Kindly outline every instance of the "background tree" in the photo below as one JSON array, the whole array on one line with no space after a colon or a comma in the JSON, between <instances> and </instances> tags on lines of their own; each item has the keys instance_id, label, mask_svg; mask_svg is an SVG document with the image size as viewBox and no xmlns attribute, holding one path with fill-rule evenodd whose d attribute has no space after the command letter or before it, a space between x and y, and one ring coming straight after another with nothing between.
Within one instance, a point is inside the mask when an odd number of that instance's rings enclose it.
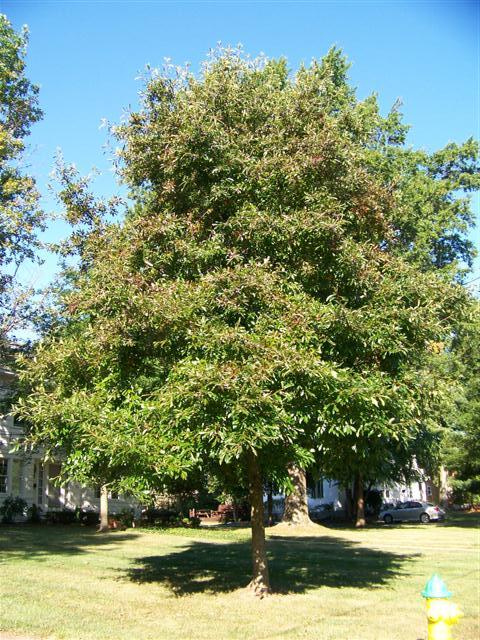
<instances>
[{"instance_id":1,"label":"background tree","mask_svg":"<svg viewBox=\"0 0 480 640\"><path fill-rule=\"evenodd\" d=\"M30 389L18 409L31 422L30 444L47 441L66 450L66 469L73 464L79 434L85 434L85 445L131 470L131 484L162 483L216 466L219 471L235 470L249 487L252 527L253 592L264 596L270 589L264 534L263 487L267 479L286 485L289 465L307 469L321 448L353 438L360 448L370 441L411 441L433 400L432 390L417 373L431 355L430 345L450 335L452 319L462 313L466 294L447 277L423 272L394 249L396 233L394 210L398 205L397 187L380 172L369 171L369 158L382 120L373 99L358 103L345 80L346 62L336 49L292 77L284 60L251 60L235 49L214 52L198 78L182 70L155 75L145 86L142 108L114 131L121 144L121 174L130 187L133 204L122 225L105 227L101 236L86 237L86 247L93 259L75 274L70 289L61 293L59 322L39 346L35 359L25 362L24 382Z\"/></svg>"},{"instance_id":2,"label":"background tree","mask_svg":"<svg viewBox=\"0 0 480 640\"><path fill-rule=\"evenodd\" d=\"M31 126L43 116L38 106L38 87L31 84L25 75L25 59L28 33L25 27L21 33L16 33L5 16L0 13L0 361L4 362L11 357L14 344L14 330L22 327L29 316L29 300L33 291L27 287L22 287L16 277L21 264L26 260L35 260L38 246L37 232L42 229L44 217L38 206L39 197L33 178L24 173L22 165L25 149L24 139L29 133Z\"/></svg>"},{"instance_id":3,"label":"background tree","mask_svg":"<svg viewBox=\"0 0 480 640\"><path fill-rule=\"evenodd\" d=\"M444 442L443 462L452 476L451 483L455 498L462 502L475 502L480 494L480 304L477 299L473 304L470 317L456 333L453 347L447 365L457 382L457 393L453 395L454 405L447 419Z\"/></svg>"},{"instance_id":4,"label":"background tree","mask_svg":"<svg viewBox=\"0 0 480 640\"><path fill-rule=\"evenodd\" d=\"M416 150L406 144L406 137L409 127L402 123L399 104L395 104L386 118L377 117L375 135L362 139L366 146L366 166L392 194L396 204L387 211L394 233L384 240L384 249L405 259L423 272L435 271L447 280L462 281L471 266L476 250L466 234L474 222L469 195L480 187L480 179L477 144L472 138L461 144L450 143L443 149L431 154ZM364 482L404 481L412 476L413 459L423 459L426 469L430 469L439 454L440 435L439 426L443 423L442 410L430 413L429 426L421 438L419 433L407 451L399 452L398 442L382 440L372 451L370 447L363 447L363 459L360 470L356 439L344 440L344 447L334 446L339 455L337 462L331 450L326 457L320 452L316 463L325 465L324 473L334 473L333 478L343 478L348 494L352 484L362 496ZM291 475L292 485L287 491L284 522L309 524L306 490L306 475L293 467ZM337 90L344 95L349 95L346 74L336 74ZM350 95L351 103L343 103L338 111L338 119L347 118L355 96ZM364 102L364 108L378 114L378 107L374 96ZM356 520L360 526L365 518L362 512ZM445 410L445 402L437 402L436 408ZM436 364L432 361L433 369L431 375L435 377ZM345 465L346 460L353 461L350 467ZM437 345L431 345L438 356Z\"/></svg>"},{"instance_id":5,"label":"background tree","mask_svg":"<svg viewBox=\"0 0 480 640\"><path fill-rule=\"evenodd\" d=\"M36 318L37 328L43 333L53 332L58 325L63 325L68 312L63 305L69 291L75 287L76 279L90 267L96 251L104 242L109 218L117 215L120 199L112 198L108 201L93 197L91 190L92 176L82 177L74 165L65 163L61 152L56 159L54 177L58 186L57 199L61 209L61 216L71 229L70 235L61 242L49 247L61 258L62 270L50 293L55 296L56 306ZM100 488L100 521L98 532L105 533L109 531L108 516L108 495L110 490L118 488L127 472L125 462L119 463L95 444L100 439L105 418L105 414L109 415L109 399L105 394L104 385L89 396L90 403L81 409L87 413L82 415L83 425L87 425L87 433L77 430L63 430L62 446L72 454L63 465L62 474L64 482L74 480L84 484L92 484ZM58 443L51 446L49 436L45 433L46 457L54 456ZM74 343L76 339L75 330L67 337Z\"/></svg>"}]
</instances>

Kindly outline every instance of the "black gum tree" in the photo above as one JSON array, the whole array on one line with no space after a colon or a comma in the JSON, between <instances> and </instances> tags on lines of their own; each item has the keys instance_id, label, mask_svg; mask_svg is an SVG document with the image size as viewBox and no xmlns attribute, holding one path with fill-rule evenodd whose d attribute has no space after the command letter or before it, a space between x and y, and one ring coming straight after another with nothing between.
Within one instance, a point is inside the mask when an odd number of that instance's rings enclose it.
<instances>
[{"instance_id":1,"label":"black gum tree","mask_svg":"<svg viewBox=\"0 0 480 640\"><path fill-rule=\"evenodd\" d=\"M18 409L31 423L30 442L50 441L64 446L72 473L83 464L79 446L132 471L132 484L161 483L214 467L217 475L234 467L249 485L252 510L252 591L262 597L270 592L264 528L263 487L267 480L286 481L289 464L304 470L314 463L317 451L340 452L344 442L351 442L366 460L369 441L410 443L425 430L422 419L436 399L423 366L433 343L450 335L451 318L461 313L466 295L447 279L424 273L397 249L399 235L395 216L403 191L387 172L370 169L371 152L382 132L400 128L395 119L381 117L374 97L359 103L346 80L347 62L336 49L291 76L284 60L252 60L235 50L214 51L199 77L175 68L155 75L145 84L142 108L113 130L120 144L119 170L134 202L124 222L91 237L91 259L87 268L77 274L58 302L62 323L40 343L35 359L25 363L24 382L28 390Z\"/></svg>"}]
</instances>

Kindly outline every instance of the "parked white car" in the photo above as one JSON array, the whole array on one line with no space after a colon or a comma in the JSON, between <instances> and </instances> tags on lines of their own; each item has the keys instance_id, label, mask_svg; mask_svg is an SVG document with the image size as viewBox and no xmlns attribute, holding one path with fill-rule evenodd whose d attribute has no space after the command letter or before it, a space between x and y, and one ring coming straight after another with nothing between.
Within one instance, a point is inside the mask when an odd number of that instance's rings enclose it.
<instances>
[{"instance_id":1,"label":"parked white car","mask_svg":"<svg viewBox=\"0 0 480 640\"><path fill-rule=\"evenodd\" d=\"M397 504L395 507L380 510L379 519L383 520L386 524L391 524L396 521L398 522L409 521L420 522L425 524L431 521L437 521L444 520L446 515L444 510L437 506L428 502L409 501Z\"/></svg>"}]
</instances>

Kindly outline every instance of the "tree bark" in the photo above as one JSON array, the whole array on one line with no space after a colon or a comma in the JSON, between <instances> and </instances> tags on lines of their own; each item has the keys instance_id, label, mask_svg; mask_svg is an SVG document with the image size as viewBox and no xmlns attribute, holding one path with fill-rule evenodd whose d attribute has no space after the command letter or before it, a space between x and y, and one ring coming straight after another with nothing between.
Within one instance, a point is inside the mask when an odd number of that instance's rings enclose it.
<instances>
[{"instance_id":1,"label":"tree bark","mask_svg":"<svg viewBox=\"0 0 480 640\"><path fill-rule=\"evenodd\" d=\"M365 518L365 510L364 489L363 478L361 474L357 473L355 477L355 496L356 514L355 527L360 528L364 527L366 523Z\"/></svg>"},{"instance_id":2,"label":"tree bark","mask_svg":"<svg viewBox=\"0 0 480 640\"><path fill-rule=\"evenodd\" d=\"M105 533L109 531L108 516L108 486L104 484L101 486L100 495L100 523L97 531L100 533Z\"/></svg>"},{"instance_id":3,"label":"tree bark","mask_svg":"<svg viewBox=\"0 0 480 640\"><path fill-rule=\"evenodd\" d=\"M290 525L309 526L314 524L309 516L308 505L306 474L304 470L293 464L288 466L288 473L294 487L293 492L285 497L285 507L282 522Z\"/></svg>"},{"instance_id":4,"label":"tree bark","mask_svg":"<svg viewBox=\"0 0 480 640\"><path fill-rule=\"evenodd\" d=\"M271 593L268 566L265 543L264 512L263 501L263 486L258 458L254 455L250 453L248 461L249 489L251 509L252 555L253 575L249 587L256 596L263 597Z\"/></svg>"}]
</instances>

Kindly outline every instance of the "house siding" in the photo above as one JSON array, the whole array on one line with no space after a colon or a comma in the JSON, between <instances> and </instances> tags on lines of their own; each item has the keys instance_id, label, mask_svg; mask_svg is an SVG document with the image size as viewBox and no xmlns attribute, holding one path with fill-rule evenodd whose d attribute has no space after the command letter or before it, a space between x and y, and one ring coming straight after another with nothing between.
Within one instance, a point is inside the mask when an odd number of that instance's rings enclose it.
<instances>
[{"instance_id":1,"label":"house siding","mask_svg":"<svg viewBox=\"0 0 480 640\"><path fill-rule=\"evenodd\" d=\"M79 508L83 510L99 511L100 505L100 500L94 487L86 487L74 482L59 487L54 480L59 471L61 460L53 462L43 462L41 451L33 452L15 451L15 446L24 433L20 425L15 424L11 416L7 416L0 419L0 460L6 461L6 483L0 483L0 507L6 497L20 497L30 506L34 504L41 508L44 513L56 509L72 509ZM109 499L109 508L112 513L118 512L125 508L132 508L138 512L139 503L133 499L121 496Z\"/></svg>"}]
</instances>

